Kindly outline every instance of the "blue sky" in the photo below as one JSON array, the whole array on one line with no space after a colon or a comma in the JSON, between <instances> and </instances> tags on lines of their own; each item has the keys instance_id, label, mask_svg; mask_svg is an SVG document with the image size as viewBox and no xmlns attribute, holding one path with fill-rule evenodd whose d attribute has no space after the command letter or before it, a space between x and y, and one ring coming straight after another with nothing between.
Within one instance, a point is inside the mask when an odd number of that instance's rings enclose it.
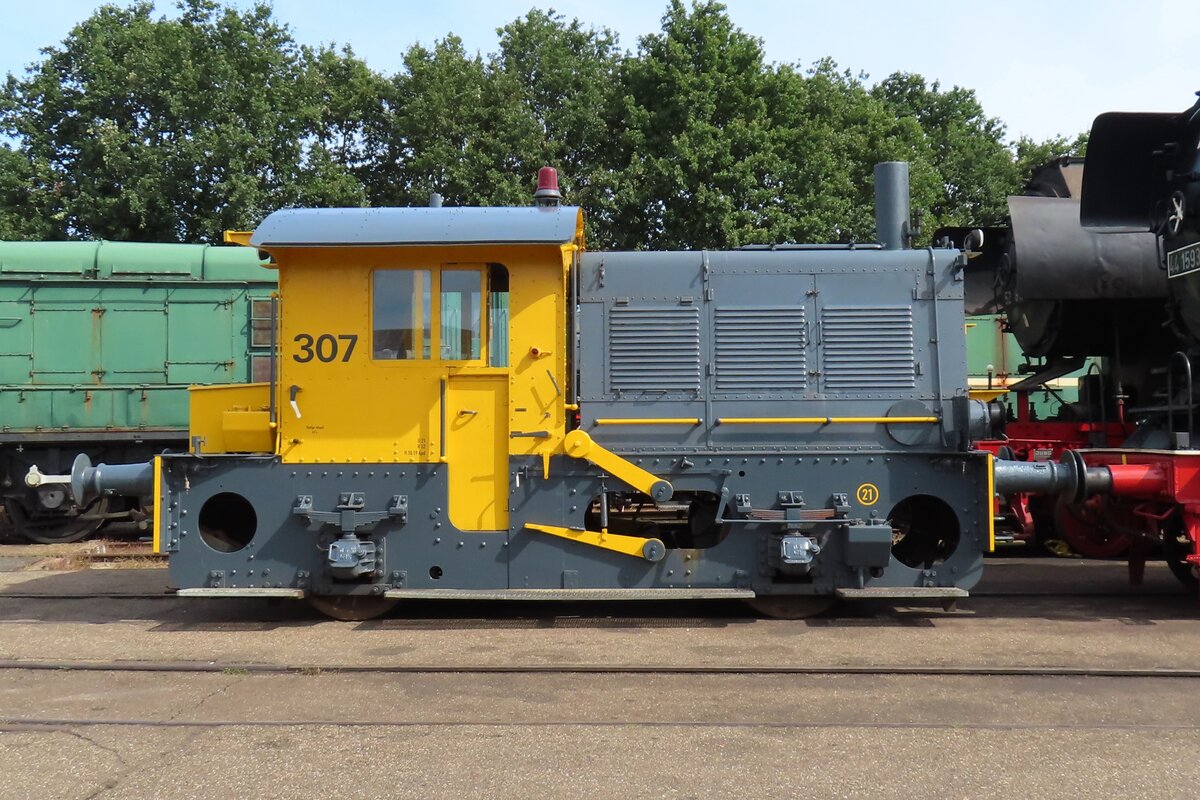
<instances>
[{"instance_id":1,"label":"blue sky","mask_svg":"<svg viewBox=\"0 0 1200 800\"><path fill-rule=\"evenodd\" d=\"M1011 138L1023 133L1038 139L1086 130L1096 114L1111 110L1179 111L1190 105L1200 85L1200 61L1196 56L1200 22L1200 0L1170 0L1066 2L1019 0L989 3L935 0L903 4L893 2L728 0L729 13L738 27L762 40L768 61L807 64L829 55L842 66L880 79L894 71L916 72L944 84L974 88L988 113L1007 122ZM374 68L388 74L398 69L403 51L414 42L430 43L452 32L460 36L468 49L489 53L497 46L496 28L536 7L551 7L586 24L614 29L625 49L636 50L638 37L657 31L667 0L559 0L551 4L529 0L337 0L275 0L275 13L303 44L347 43ZM18 73L39 57L38 48L59 43L74 23L87 17L100 3L81 0L0 0L0 73ZM174 13L174 2L157 0L159 13Z\"/></svg>"}]
</instances>

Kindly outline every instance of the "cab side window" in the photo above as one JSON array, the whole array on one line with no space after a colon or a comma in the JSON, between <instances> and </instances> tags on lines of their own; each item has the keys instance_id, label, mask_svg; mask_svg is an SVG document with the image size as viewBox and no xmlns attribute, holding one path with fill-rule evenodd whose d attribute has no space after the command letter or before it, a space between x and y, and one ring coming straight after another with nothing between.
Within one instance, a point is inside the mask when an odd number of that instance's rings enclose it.
<instances>
[{"instance_id":1,"label":"cab side window","mask_svg":"<svg viewBox=\"0 0 1200 800\"><path fill-rule=\"evenodd\" d=\"M475 361L482 358L483 333L482 272L476 269L452 269L446 268L441 271L440 304L440 356L442 361Z\"/></svg>"},{"instance_id":2,"label":"cab side window","mask_svg":"<svg viewBox=\"0 0 1200 800\"><path fill-rule=\"evenodd\" d=\"M432 274L429 270L388 269L375 271L373 275L373 314L372 351L374 359L395 360L427 360L431 358Z\"/></svg>"},{"instance_id":3,"label":"cab side window","mask_svg":"<svg viewBox=\"0 0 1200 800\"><path fill-rule=\"evenodd\" d=\"M509 367L509 271L502 265L493 263L488 265L489 321L489 339L488 343L489 365L493 367Z\"/></svg>"}]
</instances>

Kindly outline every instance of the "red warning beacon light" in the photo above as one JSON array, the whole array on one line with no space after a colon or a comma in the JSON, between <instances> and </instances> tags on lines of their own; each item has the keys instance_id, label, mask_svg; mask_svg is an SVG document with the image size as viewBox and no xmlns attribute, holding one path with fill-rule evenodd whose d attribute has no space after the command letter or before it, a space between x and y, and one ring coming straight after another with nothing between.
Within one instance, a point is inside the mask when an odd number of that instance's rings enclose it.
<instances>
[{"instance_id":1,"label":"red warning beacon light","mask_svg":"<svg viewBox=\"0 0 1200 800\"><path fill-rule=\"evenodd\" d=\"M562 195L559 189L557 171L554 167L544 166L538 171L537 189L534 195L534 205L541 207L557 207L561 205Z\"/></svg>"}]
</instances>

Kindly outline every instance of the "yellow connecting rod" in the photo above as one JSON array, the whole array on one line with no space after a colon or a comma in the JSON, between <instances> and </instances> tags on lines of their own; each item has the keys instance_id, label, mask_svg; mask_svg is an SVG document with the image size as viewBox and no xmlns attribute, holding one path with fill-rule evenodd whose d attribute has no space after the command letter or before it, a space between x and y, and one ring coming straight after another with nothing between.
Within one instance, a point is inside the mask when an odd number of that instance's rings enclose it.
<instances>
[{"instance_id":1,"label":"yellow connecting rod","mask_svg":"<svg viewBox=\"0 0 1200 800\"><path fill-rule=\"evenodd\" d=\"M660 561L665 555L665 548L661 540L656 538L646 538L586 530L556 526L526 523L525 528L577 542L587 545L645 559L654 562Z\"/></svg>"},{"instance_id":2,"label":"yellow connecting rod","mask_svg":"<svg viewBox=\"0 0 1200 800\"><path fill-rule=\"evenodd\" d=\"M580 430L574 430L567 434L564 441L564 448L567 455L576 458L586 460L636 489L648 495L657 502L669 500L673 493L673 488L670 483L635 465L594 442L587 432Z\"/></svg>"}]
</instances>

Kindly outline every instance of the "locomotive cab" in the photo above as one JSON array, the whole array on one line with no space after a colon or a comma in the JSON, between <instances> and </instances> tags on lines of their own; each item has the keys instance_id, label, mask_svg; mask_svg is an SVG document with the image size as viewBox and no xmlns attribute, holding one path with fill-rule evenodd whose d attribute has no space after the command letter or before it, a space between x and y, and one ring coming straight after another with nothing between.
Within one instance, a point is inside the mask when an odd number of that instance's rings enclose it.
<instances>
[{"instance_id":1,"label":"locomotive cab","mask_svg":"<svg viewBox=\"0 0 1200 800\"><path fill-rule=\"evenodd\" d=\"M369 220L374 227L356 227L361 244L313 222L304 210L277 212L256 232L253 244L270 251L279 266L283 304L280 328L277 453L282 463L298 465L373 463L422 464L447 476L446 515L462 531L508 530L509 456L547 456L561 446L565 431L567 373L566 290L568 269L582 243L582 213L576 208L464 209L395 209L345 214ZM332 239L343 243L335 248L322 244Z\"/></svg>"}]
</instances>

